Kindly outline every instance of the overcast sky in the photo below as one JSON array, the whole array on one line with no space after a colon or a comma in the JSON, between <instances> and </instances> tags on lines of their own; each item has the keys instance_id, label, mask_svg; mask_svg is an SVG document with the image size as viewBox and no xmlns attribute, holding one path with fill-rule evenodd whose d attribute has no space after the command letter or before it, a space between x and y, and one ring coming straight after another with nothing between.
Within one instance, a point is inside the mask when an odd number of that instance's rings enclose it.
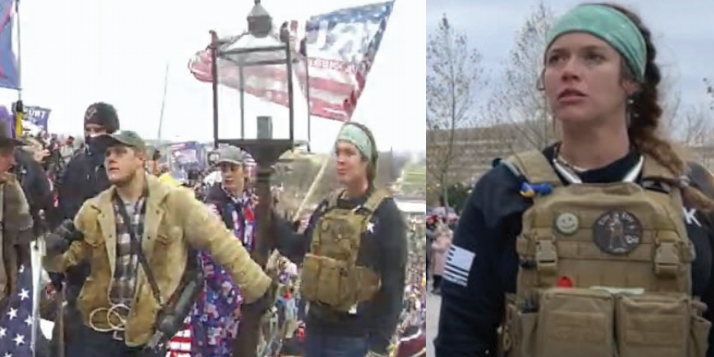
<instances>
[{"instance_id":1,"label":"overcast sky","mask_svg":"<svg viewBox=\"0 0 714 357\"><path fill-rule=\"evenodd\" d=\"M714 78L714 0L684 0L678 1L660 0L621 1L640 15L653 32L658 50L659 63L666 75L674 80L676 88L681 90L683 102L690 104L699 104L705 99L703 77ZM539 1L533 0L427 0L427 32L434 29L443 13L447 14L453 25L468 35L471 43L483 54L483 66L494 74L490 77L496 82L515 40L516 35ZM550 0L545 2L558 15L583 1L565 0Z\"/></svg>"},{"instance_id":2,"label":"overcast sky","mask_svg":"<svg viewBox=\"0 0 714 357\"><path fill-rule=\"evenodd\" d=\"M207 0L203 1L139 0L32 0L21 1L23 98L26 105L35 105L51 108L50 131L64 133L81 133L84 110L92 102L105 101L115 105L119 111L122 128L135 130L145 137L155 138L157 135L166 63L170 64L169 86L162 137L166 139L211 140L212 133L211 86L194 79L187 69L188 60L196 51L205 48L209 40L208 30L215 29L222 36L237 35L246 28L246 17L254 2L249 0ZM423 103L425 62L425 33L413 29L421 28L425 14L424 2L402 0L397 2L353 120L365 123L373 129L380 149L423 151L425 126ZM263 4L278 24L285 20L303 20L315 15L346 7L382 2L378 0L264 0ZM313 120L313 149L324 152L330 149L340 124L333 121ZM227 89L221 92L221 118L238 123L238 92ZM0 90L0 104L8 105L17 98L14 91ZM296 139L306 139L306 120L296 121ZM224 133L223 137L239 137L238 133ZM221 128L230 128L224 123Z\"/></svg>"}]
</instances>

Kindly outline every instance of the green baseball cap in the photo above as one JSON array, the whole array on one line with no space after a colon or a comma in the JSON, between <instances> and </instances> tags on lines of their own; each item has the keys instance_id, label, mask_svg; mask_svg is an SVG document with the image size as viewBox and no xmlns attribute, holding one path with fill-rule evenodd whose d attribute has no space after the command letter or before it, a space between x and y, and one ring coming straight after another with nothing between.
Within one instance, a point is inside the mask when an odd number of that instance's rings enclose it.
<instances>
[{"instance_id":1,"label":"green baseball cap","mask_svg":"<svg viewBox=\"0 0 714 357\"><path fill-rule=\"evenodd\" d=\"M113 140L112 144L114 145L118 144L137 149L142 150L146 150L147 148L146 144L144 141L136 132L127 130L122 130L108 136Z\"/></svg>"},{"instance_id":2,"label":"green baseball cap","mask_svg":"<svg viewBox=\"0 0 714 357\"><path fill-rule=\"evenodd\" d=\"M218 149L218 159L216 160L216 164L224 163L228 163L236 165L241 165L245 163L245 156L242 150L234 146L226 146Z\"/></svg>"}]
</instances>

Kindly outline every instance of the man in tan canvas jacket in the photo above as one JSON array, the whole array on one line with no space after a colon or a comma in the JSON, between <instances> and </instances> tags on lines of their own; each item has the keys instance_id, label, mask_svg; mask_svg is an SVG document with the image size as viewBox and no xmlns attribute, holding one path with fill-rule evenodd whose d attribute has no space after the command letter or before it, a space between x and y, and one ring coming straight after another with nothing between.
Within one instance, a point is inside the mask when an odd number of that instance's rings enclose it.
<instances>
[{"instance_id":1,"label":"man in tan canvas jacket","mask_svg":"<svg viewBox=\"0 0 714 357\"><path fill-rule=\"evenodd\" d=\"M189 246L210 252L216 261L229 271L237 284L241 286L245 303L250 304L267 294L272 281L251 258L248 253L209 209L193 197L190 192L160 183L157 178L144 172L145 144L136 133L124 131L111 135L115 142L108 150L106 165L112 187L84 203L74 221L77 230L83 234L83 239L73 241L66 252L47 261L46 268L51 271L62 272L86 259L90 262L91 271L78 298L78 308L83 318L86 337L74 342L68 341L67 354L75 357L94 356L97 352L107 357L134 356L153 334L156 315L160 308L142 267L135 259L135 280L133 294L124 307L119 308L112 301L113 284L117 283L116 268L124 269L117 261L117 250L122 248L116 241L122 237L117 227L116 197L127 193L133 185L136 191L145 191L144 215L140 237L142 249L156 280L163 301L168 300L178 287L186 266ZM130 177L132 182L120 182L125 160L131 170L136 170L136 174ZM115 344L111 351L107 344ZM125 197L120 197L126 205Z\"/></svg>"}]
</instances>

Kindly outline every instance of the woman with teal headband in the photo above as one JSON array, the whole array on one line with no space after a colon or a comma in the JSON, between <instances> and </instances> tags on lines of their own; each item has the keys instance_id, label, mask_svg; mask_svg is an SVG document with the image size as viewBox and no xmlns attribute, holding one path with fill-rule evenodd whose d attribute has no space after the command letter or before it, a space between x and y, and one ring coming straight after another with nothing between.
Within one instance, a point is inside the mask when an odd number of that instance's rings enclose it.
<instances>
[{"instance_id":1,"label":"woman with teal headband","mask_svg":"<svg viewBox=\"0 0 714 357\"><path fill-rule=\"evenodd\" d=\"M387 191L375 187L376 170L378 151L373 135L366 126L355 123L346 123L339 132L334 148L335 167L341 188L318 204L303 234L295 234L287 221L277 226L278 249L282 255L302 266L300 295L308 304L305 328L304 357L344 357L387 356L401 313L403 292L405 287L407 254L406 225L394 200Z\"/></svg>"},{"instance_id":2,"label":"woman with teal headband","mask_svg":"<svg viewBox=\"0 0 714 357\"><path fill-rule=\"evenodd\" d=\"M478 181L461 216L443 278L438 337L434 340L437 357L474 357L502 355L513 357L603 356L713 357L714 351L708 352L714 307L714 221L711 216L713 187L710 173L699 164L684 161L657 132L662 111L657 98L661 77L650 32L636 15L618 5L587 4L576 7L556 20L548 34L539 84L559 131L559 141L543 149L520 153L499 162Z\"/></svg>"}]
</instances>

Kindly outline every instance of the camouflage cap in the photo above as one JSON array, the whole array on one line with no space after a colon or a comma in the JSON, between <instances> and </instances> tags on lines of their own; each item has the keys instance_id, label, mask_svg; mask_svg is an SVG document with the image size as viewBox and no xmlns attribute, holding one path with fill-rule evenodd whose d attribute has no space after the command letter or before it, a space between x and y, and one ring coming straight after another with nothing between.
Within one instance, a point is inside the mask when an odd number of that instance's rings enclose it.
<instances>
[{"instance_id":1,"label":"camouflage cap","mask_svg":"<svg viewBox=\"0 0 714 357\"><path fill-rule=\"evenodd\" d=\"M122 130L108 136L113 140L112 144L119 144L123 145L144 151L147 149L146 144L142 138L134 131Z\"/></svg>"},{"instance_id":2,"label":"camouflage cap","mask_svg":"<svg viewBox=\"0 0 714 357\"><path fill-rule=\"evenodd\" d=\"M218 149L218 159L216 160L216 164L224 163L228 163L236 165L240 165L244 164L245 160L245 156L242 150L234 146L226 146Z\"/></svg>"}]
</instances>

